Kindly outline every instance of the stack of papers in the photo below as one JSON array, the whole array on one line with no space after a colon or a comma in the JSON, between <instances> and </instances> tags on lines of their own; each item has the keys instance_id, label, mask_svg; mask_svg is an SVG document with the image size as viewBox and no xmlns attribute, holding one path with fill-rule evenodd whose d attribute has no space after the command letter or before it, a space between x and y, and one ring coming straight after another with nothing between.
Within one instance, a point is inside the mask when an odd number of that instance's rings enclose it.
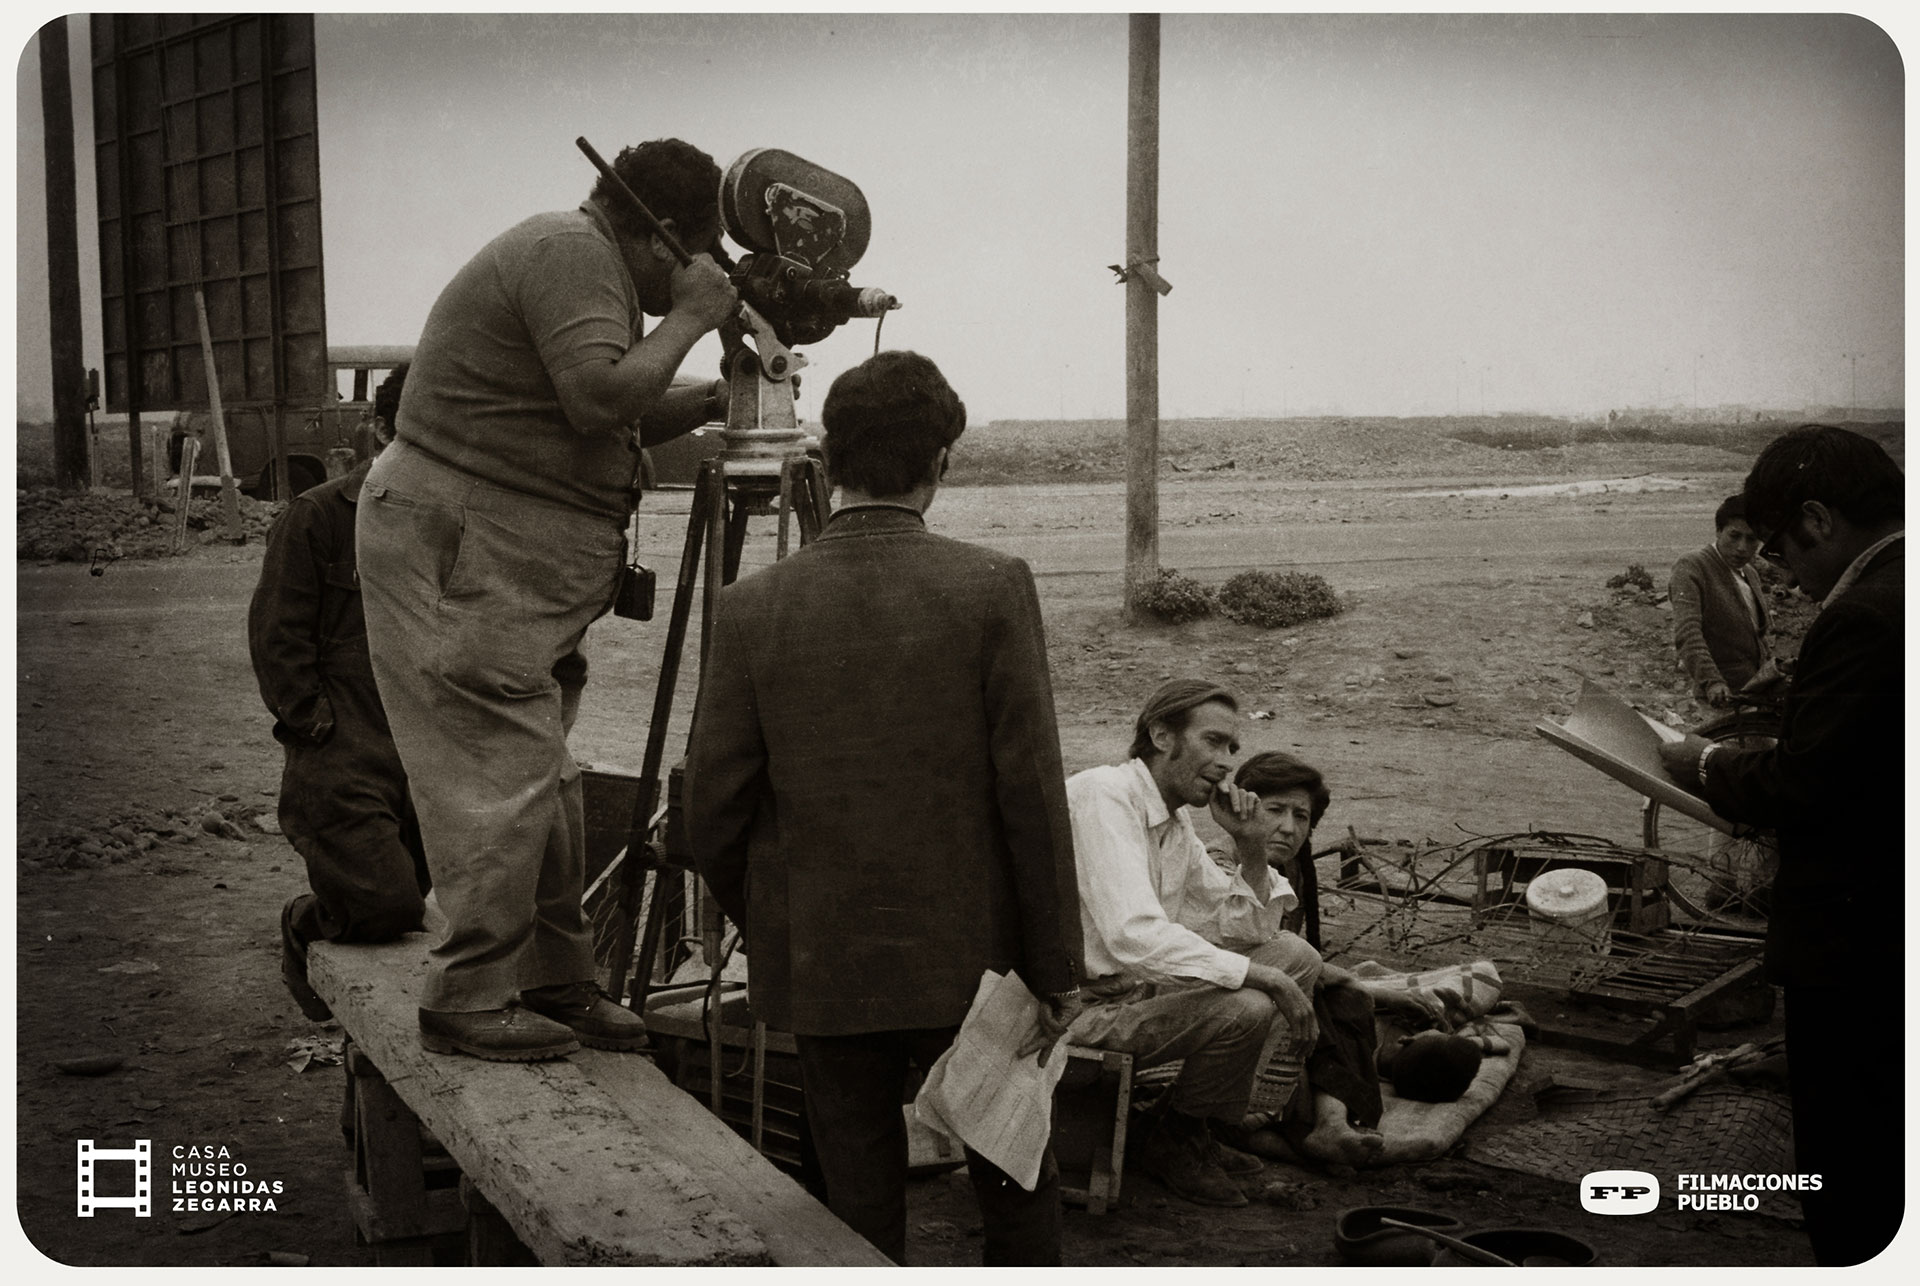
<instances>
[{"instance_id":1,"label":"stack of papers","mask_svg":"<svg viewBox=\"0 0 1920 1286\"><path fill-rule=\"evenodd\" d=\"M1035 1032L1039 1003L1017 975L985 972L955 1042L929 1072L913 1107L920 1123L953 1136L989 1160L1028 1191L1035 1189L1050 1134L1053 1093L1068 1061L1057 1043L1043 1068L1036 1053L1017 1059L1014 1052Z\"/></svg>"}]
</instances>

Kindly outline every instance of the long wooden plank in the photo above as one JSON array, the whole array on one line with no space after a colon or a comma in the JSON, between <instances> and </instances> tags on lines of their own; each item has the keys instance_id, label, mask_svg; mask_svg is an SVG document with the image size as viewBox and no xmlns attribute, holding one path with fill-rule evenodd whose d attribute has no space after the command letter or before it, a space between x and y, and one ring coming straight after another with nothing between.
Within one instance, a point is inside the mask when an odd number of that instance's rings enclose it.
<instances>
[{"instance_id":1,"label":"long wooden plank","mask_svg":"<svg viewBox=\"0 0 1920 1286\"><path fill-rule=\"evenodd\" d=\"M889 1262L640 1056L584 1049L562 1060L513 1065L425 1052L417 1038L418 985L425 966L428 936L417 934L383 947L316 943L310 951L309 979L359 1046L533 1253L546 1265L877 1265Z\"/></svg>"}]
</instances>

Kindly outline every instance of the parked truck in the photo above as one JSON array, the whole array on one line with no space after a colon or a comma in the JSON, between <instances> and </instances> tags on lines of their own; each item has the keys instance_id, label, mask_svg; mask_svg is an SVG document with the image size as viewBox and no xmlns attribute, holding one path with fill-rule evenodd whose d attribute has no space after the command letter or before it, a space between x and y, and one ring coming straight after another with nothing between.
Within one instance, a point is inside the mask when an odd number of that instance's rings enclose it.
<instances>
[{"instance_id":1,"label":"parked truck","mask_svg":"<svg viewBox=\"0 0 1920 1286\"><path fill-rule=\"evenodd\" d=\"M412 359L411 345L330 346L328 353L331 399L325 404L285 414L289 495L296 495L352 468L355 431L372 417L372 398L379 384L394 367ZM223 409L232 470L240 488L258 499L278 499L273 474L270 426L273 408L245 404ZM208 411L176 412L168 440L169 469L177 475L186 439L195 435L202 441L194 472L202 476L217 472Z\"/></svg>"}]
</instances>

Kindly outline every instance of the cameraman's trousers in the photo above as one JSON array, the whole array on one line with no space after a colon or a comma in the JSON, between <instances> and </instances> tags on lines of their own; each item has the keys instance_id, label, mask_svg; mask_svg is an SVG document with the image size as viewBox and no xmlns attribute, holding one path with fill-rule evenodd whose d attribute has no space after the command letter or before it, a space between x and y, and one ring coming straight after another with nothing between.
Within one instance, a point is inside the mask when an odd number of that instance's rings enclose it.
<instances>
[{"instance_id":1,"label":"cameraman's trousers","mask_svg":"<svg viewBox=\"0 0 1920 1286\"><path fill-rule=\"evenodd\" d=\"M357 526L358 556L370 652L381 699L411 788L436 899L448 922L444 938L431 949L420 1005L441 1012L505 1008L523 989L592 980L595 974L590 932L581 910L586 846L580 775L566 744L588 668L579 647L588 626L611 606L625 541L618 521L494 487L448 467L400 440L377 458L360 498Z\"/></svg>"}]
</instances>

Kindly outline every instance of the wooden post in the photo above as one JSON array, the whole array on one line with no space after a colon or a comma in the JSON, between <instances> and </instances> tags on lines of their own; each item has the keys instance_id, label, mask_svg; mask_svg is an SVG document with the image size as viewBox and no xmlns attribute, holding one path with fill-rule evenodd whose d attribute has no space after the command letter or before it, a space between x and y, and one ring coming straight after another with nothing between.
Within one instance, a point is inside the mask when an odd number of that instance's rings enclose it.
<instances>
[{"instance_id":1,"label":"wooden post","mask_svg":"<svg viewBox=\"0 0 1920 1286\"><path fill-rule=\"evenodd\" d=\"M238 544L244 539L239 512L237 488L233 478L218 375L202 289L196 286L194 296L210 404L213 436L222 483L222 511L227 540Z\"/></svg>"},{"instance_id":2,"label":"wooden post","mask_svg":"<svg viewBox=\"0 0 1920 1286\"><path fill-rule=\"evenodd\" d=\"M1138 600L1143 589L1157 574L1159 566L1157 480L1158 434L1157 323L1158 293L1134 266L1157 258L1158 117L1160 20L1158 14L1132 14L1129 19L1126 239L1126 330L1127 490L1125 600L1128 616L1137 621L1143 614Z\"/></svg>"},{"instance_id":3,"label":"wooden post","mask_svg":"<svg viewBox=\"0 0 1920 1286\"><path fill-rule=\"evenodd\" d=\"M85 416L86 391L83 361L73 122L67 17L63 15L45 24L38 33L43 129L48 257L49 323L54 436L55 486L75 492L98 480L97 465L89 466L97 444L91 440ZM137 472L132 486L140 485Z\"/></svg>"},{"instance_id":4,"label":"wooden post","mask_svg":"<svg viewBox=\"0 0 1920 1286\"><path fill-rule=\"evenodd\" d=\"M197 436L190 436L184 438L178 479L177 502L172 547L174 553L182 553L185 548L194 469L197 463L199 447Z\"/></svg>"}]
</instances>

